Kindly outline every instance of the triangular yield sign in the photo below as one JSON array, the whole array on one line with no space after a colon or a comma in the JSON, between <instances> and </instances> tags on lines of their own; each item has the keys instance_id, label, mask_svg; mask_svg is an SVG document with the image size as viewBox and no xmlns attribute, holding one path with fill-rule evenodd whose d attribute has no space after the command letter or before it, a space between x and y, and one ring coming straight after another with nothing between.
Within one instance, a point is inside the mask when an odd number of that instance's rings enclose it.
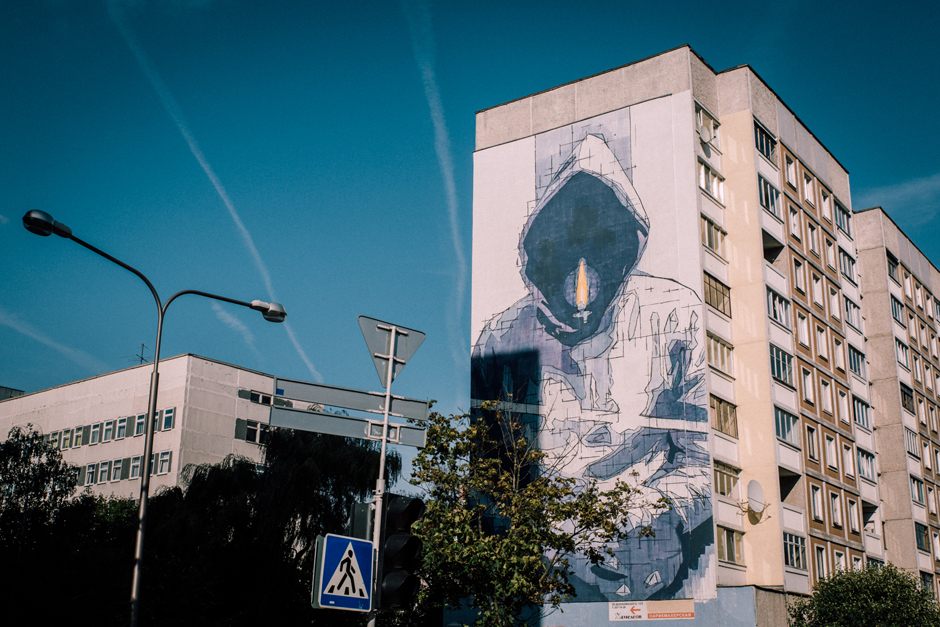
<instances>
[{"instance_id":1,"label":"triangular yield sign","mask_svg":"<svg viewBox=\"0 0 940 627\"><path fill-rule=\"evenodd\" d=\"M415 353L426 337L426 333L363 316L359 316L358 321L381 383L384 389L387 382L387 370L390 356L393 357L392 380L396 378L407 362ZM394 325L397 330L395 337L395 345L390 347L391 329Z\"/></svg>"}]
</instances>

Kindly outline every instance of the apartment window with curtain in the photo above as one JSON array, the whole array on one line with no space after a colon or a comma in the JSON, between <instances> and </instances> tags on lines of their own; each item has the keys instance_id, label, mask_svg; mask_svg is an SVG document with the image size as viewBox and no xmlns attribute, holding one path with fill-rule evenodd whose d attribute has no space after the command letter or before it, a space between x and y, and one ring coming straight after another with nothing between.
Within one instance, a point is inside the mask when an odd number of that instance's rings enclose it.
<instances>
[{"instance_id":1,"label":"apartment window with curtain","mask_svg":"<svg viewBox=\"0 0 940 627\"><path fill-rule=\"evenodd\" d=\"M731 318L730 288L717 279L706 273L704 275L704 286L705 300L708 305L727 316Z\"/></svg>"}]
</instances>

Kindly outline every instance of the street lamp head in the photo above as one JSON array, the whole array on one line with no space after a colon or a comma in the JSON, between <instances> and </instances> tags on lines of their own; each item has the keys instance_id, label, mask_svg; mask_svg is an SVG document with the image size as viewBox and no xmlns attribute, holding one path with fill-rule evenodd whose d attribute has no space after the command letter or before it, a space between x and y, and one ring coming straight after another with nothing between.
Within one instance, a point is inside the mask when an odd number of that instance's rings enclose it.
<instances>
[{"instance_id":1,"label":"street lamp head","mask_svg":"<svg viewBox=\"0 0 940 627\"><path fill-rule=\"evenodd\" d=\"M24 227L32 233L42 236L48 236L54 234L67 238L71 237L72 233L71 229L65 225L57 222L48 214L42 211L36 210L31 210L24 215L23 220Z\"/></svg>"},{"instance_id":2,"label":"street lamp head","mask_svg":"<svg viewBox=\"0 0 940 627\"><path fill-rule=\"evenodd\" d=\"M250 305L251 309L256 310L261 312L264 319L271 322L279 323L284 321L287 315L284 307L280 304L275 302L269 303L258 300L253 300Z\"/></svg>"}]
</instances>

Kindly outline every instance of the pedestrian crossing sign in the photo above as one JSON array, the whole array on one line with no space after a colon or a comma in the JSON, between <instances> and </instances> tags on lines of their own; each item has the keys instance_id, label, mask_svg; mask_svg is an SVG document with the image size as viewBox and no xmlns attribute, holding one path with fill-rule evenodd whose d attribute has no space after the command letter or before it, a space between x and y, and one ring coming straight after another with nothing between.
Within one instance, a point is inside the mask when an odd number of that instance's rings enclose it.
<instances>
[{"instance_id":1,"label":"pedestrian crossing sign","mask_svg":"<svg viewBox=\"0 0 940 627\"><path fill-rule=\"evenodd\" d=\"M317 552L312 599L313 607L367 612L371 610L371 602L373 583L373 543L364 540L332 534L317 537Z\"/></svg>"}]
</instances>

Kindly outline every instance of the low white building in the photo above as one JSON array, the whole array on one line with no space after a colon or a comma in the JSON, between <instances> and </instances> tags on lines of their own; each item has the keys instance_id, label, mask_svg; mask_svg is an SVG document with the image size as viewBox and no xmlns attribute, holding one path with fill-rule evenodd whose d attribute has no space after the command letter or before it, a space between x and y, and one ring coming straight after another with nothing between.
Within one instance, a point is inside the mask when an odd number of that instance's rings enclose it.
<instances>
[{"instance_id":1,"label":"low white building","mask_svg":"<svg viewBox=\"0 0 940 627\"><path fill-rule=\"evenodd\" d=\"M147 405L152 364L144 364L126 369L0 401L0 439L5 439L11 428L31 424L60 448L64 459L80 468L79 487L89 486L99 494L135 498L139 496ZM218 463L231 453L261 462L275 383L273 376L191 354L161 360L157 423L153 446L151 494L162 487L177 485L180 470L189 464Z\"/></svg>"}]
</instances>

